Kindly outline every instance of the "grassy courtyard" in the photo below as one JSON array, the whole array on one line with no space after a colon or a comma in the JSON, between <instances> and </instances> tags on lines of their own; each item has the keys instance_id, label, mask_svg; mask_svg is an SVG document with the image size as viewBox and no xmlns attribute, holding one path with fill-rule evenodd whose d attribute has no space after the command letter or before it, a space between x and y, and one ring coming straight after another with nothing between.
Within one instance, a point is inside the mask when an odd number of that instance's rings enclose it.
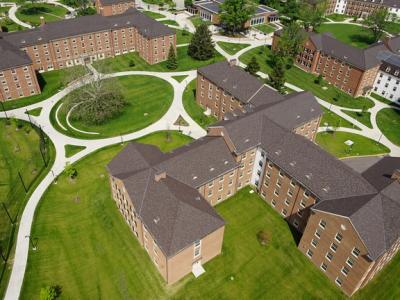
<instances>
[{"instance_id":1,"label":"grassy courtyard","mask_svg":"<svg viewBox=\"0 0 400 300\"><path fill-rule=\"evenodd\" d=\"M212 116L206 116L202 107L199 106L196 101L196 79L195 79L189 83L186 88L183 95L183 104L186 111L192 118L196 122L202 127L205 128L210 125L216 122L218 120Z\"/></svg>"},{"instance_id":2,"label":"grassy courtyard","mask_svg":"<svg viewBox=\"0 0 400 300\"><path fill-rule=\"evenodd\" d=\"M197 27L204 23L208 25L212 25L213 24L209 21L206 21L201 18L202 17L197 16L193 16L189 18L192 23L195 27Z\"/></svg>"},{"instance_id":3,"label":"grassy courtyard","mask_svg":"<svg viewBox=\"0 0 400 300\"><path fill-rule=\"evenodd\" d=\"M95 68L103 68L109 72L117 72L133 70L149 71L164 72L171 72L171 70L167 68L167 64L165 61L157 64L151 65L145 61L135 52L127 54L121 55L116 57L98 61L93 64ZM178 67L175 71L184 71L193 70L203 66L211 64L215 62L221 61L226 59L220 54L215 51L215 56L211 59L204 61L195 60L187 54L188 46L182 47L177 47L177 55Z\"/></svg>"},{"instance_id":4,"label":"grassy courtyard","mask_svg":"<svg viewBox=\"0 0 400 300\"><path fill-rule=\"evenodd\" d=\"M14 249L14 245L18 228L18 223L26 201L37 185L47 172L53 162L55 154L55 150L52 144L47 139L47 153L43 152L45 158L48 163L48 168L44 163L43 158L39 149L40 138L37 130L32 128L27 122L13 120L8 124L5 119L0 119L0 202L5 205L11 218L16 221L16 225L12 226L9 218L2 205L0 208L0 247L4 256L9 257L6 264L0 263L0 298L3 298L13 261ZM28 192L26 193L19 177L18 172L20 173Z\"/></svg>"},{"instance_id":5,"label":"grassy courtyard","mask_svg":"<svg viewBox=\"0 0 400 300\"><path fill-rule=\"evenodd\" d=\"M13 22L10 18L6 17L0 20L0 26L3 32L11 32L21 30L22 28L21 26Z\"/></svg>"},{"instance_id":6,"label":"grassy courtyard","mask_svg":"<svg viewBox=\"0 0 400 300\"><path fill-rule=\"evenodd\" d=\"M340 158L356 156L379 155L389 153L389 149L385 146L375 141L360 135L344 132L336 131L338 132L322 132L317 134L316 142L324 149L328 152L337 157ZM344 143L349 140L355 143L350 147Z\"/></svg>"},{"instance_id":7,"label":"grassy courtyard","mask_svg":"<svg viewBox=\"0 0 400 300\"><path fill-rule=\"evenodd\" d=\"M240 51L241 50L246 48L250 46L250 44L245 44L233 43L225 42L219 41L221 42L217 42L218 46L219 46L227 53L231 55L233 55Z\"/></svg>"},{"instance_id":8,"label":"grassy courtyard","mask_svg":"<svg viewBox=\"0 0 400 300\"><path fill-rule=\"evenodd\" d=\"M272 33L273 32L277 29L275 25L271 24L263 24L259 25L253 27L255 28L266 34Z\"/></svg>"},{"instance_id":9,"label":"grassy courtyard","mask_svg":"<svg viewBox=\"0 0 400 300\"><path fill-rule=\"evenodd\" d=\"M364 48L368 46L374 42L372 32L366 28L360 26L349 24L332 24L326 23L318 27L318 32L322 33L323 32L328 32L332 33L335 38L345 43L355 47Z\"/></svg>"},{"instance_id":10,"label":"grassy courtyard","mask_svg":"<svg viewBox=\"0 0 400 300\"><path fill-rule=\"evenodd\" d=\"M35 26L40 25L40 17L43 16L46 23L47 22L58 21L64 19L64 18L68 11L64 8L60 6L53 5L44 3L25 3L17 10L16 14L17 18L24 22L29 23Z\"/></svg>"},{"instance_id":11,"label":"grassy courtyard","mask_svg":"<svg viewBox=\"0 0 400 300\"><path fill-rule=\"evenodd\" d=\"M343 118L329 110L321 106L321 107L324 112L320 124L321 127L329 126L327 127L344 127L358 129L355 125Z\"/></svg>"},{"instance_id":12,"label":"grassy courtyard","mask_svg":"<svg viewBox=\"0 0 400 300\"><path fill-rule=\"evenodd\" d=\"M151 11L142 11L144 14L154 19L159 19L164 18L166 17L162 14Z\"/></svg>"},{"instance_id":13,"label":"grassy courtyard","mask_svg":"<svg viewBox=\"0 0 400 300\"><path fill-rule=\"evenodd\" d=\"M84 68L80 66L72 67L71 68L51 71L42 73L38 73L38 81L41 88L41 93L37 95L21 98L4 102L4 106L6 110L9 110L18 108L42 101L54 95L68 83L67 79L69 74L80 74L83 76L86 72Z\"/></svg>"},{"instance_id":14,"label":"grassy courtyard","mask_svg":"<svg viewBox=\"0 0 400 300\"><path fill-rule=\"evenodd\" d=\"M339 14L333 13L335 14L326 15L325 17L333 21L340 22L341 22L349 18L353 18L350 16L345 15L341 14Z\"/></svg>"},{"instance_id":15,"label":"grassy courtyard","mask_svg":"<svg viewBox=\"0 0 400 300\"><path fill-rule=\"evenodd\" d=\"M127 103L122 114L100 125L88 125L81 121L74 120L74 110L71 112L70 121L73 127L88 132L95 132L100 134L90 134L80 133L71 128L66 132L59 128L52 117L53 122L60 131L75 137L86 138L99 138L115 136L136 131L146 127L160 119L167 111L172 103L173 95L173 87L167 82L158 78L150 76L125 76L116 78ZM59 111L58 118L65 128L69 127L66 120L69 110L68 106L64 105ZM53 108L52 116L55 112L56 108ZM73 93L70 95L73 97Z\"/></svg>"},{"instance_id":16,"label":"grassy courtyard","mask_svg":"<svg viewBox=\"0 0 400 300\"><path fill-rule=\"evenodd\" d=\"M393 143L399 146L400 146L400 110L390 109L392 108L387 108L379 111L376 118L377 124L379 128L386 137Z\"/></svg>"},{"instance_id":17,"label":"grassy courtyard","mask_svg":"<svg viewBox=\"0 0 400 300\"><path fill-rule=\"evenodd\" d=\"M373 107L373 102L365 97L354 98L326 82L318 84L313 81L317 78L315 75L307 73L299 68L294 66L287 70L285 74L287 82L291 83L304 90L312 92L317 97L336 105L349 108L358 108L360 109ZM261 67L261 71L268 74L272 71L271 66L271 49L268 47L261 46L250 50L241 55L240 59L243 63L248 64L254 55Z\"/></svg>"},{"instance_id":18,"label":"grassy courtyard","mask_svg":"<svg viewBox=\"0 0 400 300\"><path fill-rule=\"evenodd\" d=\"M355 119L367 127L372 129L371 118L371 113L369 112L356 112L352 111L342 110L344 113Z\"/></svg>"},{"instance_id":19,"label":"grassy courtyard","mask_svg":"<svg viewBox=\"0 0 400 300\"><path fill-rule=\"evenodd\" d=\"M193 34L186 30L173 29L176 31L177 45L183 44L187 44L191 41Z\"/></svg>"}]
</instances>

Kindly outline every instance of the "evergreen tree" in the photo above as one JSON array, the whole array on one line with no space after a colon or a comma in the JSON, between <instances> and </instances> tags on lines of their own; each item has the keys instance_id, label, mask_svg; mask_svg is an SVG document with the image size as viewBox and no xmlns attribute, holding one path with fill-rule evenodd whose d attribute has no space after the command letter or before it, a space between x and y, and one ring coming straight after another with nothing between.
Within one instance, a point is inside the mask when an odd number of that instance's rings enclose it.
<instances>
[{"instance_id":1,"label":"evergreen tree","mask_svg":"<svg viewBox=\"0 0 400 300\"><path fill-rule=\"evenodd\" d=\"M171 70L173 70L177 69L178 65L177 59L176 55L175 50L172 44L171 45L169 51L168 58L166 64L167 68Z\"/></svg>"},{"instance_id":2,"label":"evergreen tree","mask_svg":"<svg viewBox=\"0 0 400 300\"><path fill-rule=\"evenodd\" d=\"M220 16L223 27L228 33L234 34L245 30L245 24L252 16L255 13L256 7L253 1L247 0L225 0L220 7L222 11L221 12Z\"/></svg>"},{"instance_id":3,"label":"evergreen tree","mask_svg":"<svg viewBox=\"0 0 400 300\"><path fill-rule=\"evenodd\" d=\"M259 65L257 60L255 56L254 55L251 59L251 60L248 65L247 65L245 69L246 71L247 72L253 75L257 75L256 74L260 69L260 65Z\"/></svg>"},{"instance_id":4,"label":"evergreen tree","mask_svg":"<svg viewBox=\"0 0 400 300\"><path fill-rule=\"evenodd\" d=\"M211 37L212 35L209 30L207 25L204 23L197 27L190 44L188 48L188 55L197 60L208 60L214 56L214 44Z\"/></svg>"},{"instance_id":5,"label":"evergreen tree","mask_svg":"<svg viewBox=\"0 0 400 300\"><path fill-rule=\"evenodd\" d=\"M276 54L271 57L272 65L273 68L271 73L269 77L269 81L272 87L273 87L280 92L282 92L283 86L284 88L285 78L285 64L284 59L280 56Z\"/></svg>"}]
</instances>

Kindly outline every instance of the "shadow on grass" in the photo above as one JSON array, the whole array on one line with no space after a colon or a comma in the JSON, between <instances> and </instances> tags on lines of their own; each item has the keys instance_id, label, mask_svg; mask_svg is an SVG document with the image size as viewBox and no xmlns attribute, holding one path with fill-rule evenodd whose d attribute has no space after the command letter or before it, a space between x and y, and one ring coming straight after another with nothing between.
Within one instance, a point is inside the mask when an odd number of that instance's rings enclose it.
<instances>
[{"instance_id":1,"label":"shadow on grass","mask_svg":"<svg viewBox=\"0 0 400 300\"><path fill-rule=\"evenodd\" d=\"M366 45L372 44L375 42L373 36L369 35L371 34L364 33L362 34L355 34L349 35L349 38L355 43L359 43L368 44Z\"/></svg>"},{"instance_id":2,"label":"shadow on grass","mask_svg":"<svg viewBox=\"0 0 400 300\"><path fill-rule=\"evenodd\" d=\"M21 13L25 15L35 15L43 13L49 13L52 11L48 8L43 6L35 6L33 7L23 8L21 9Z\"/></svg>"}]
</instances>

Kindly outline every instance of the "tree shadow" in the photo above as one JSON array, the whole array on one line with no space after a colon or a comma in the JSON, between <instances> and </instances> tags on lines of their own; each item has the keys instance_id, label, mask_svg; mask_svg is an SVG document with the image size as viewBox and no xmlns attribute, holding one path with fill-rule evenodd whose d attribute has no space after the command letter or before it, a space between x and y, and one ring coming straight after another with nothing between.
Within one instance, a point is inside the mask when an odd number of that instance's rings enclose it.
<instances>
[{"instance_id":1,"label":"tree shadow","mask_svg":"<svg viewBox=\"0 0 400 300\"><path fill-rule=\"evenodd\" d=\"M35 15L43 13L48 13L52 11L48 8L43 6L35 6L33 7L29 7L21 9L21 13L27 15Z\"/></svg>"},{"instance_id":2,"label":"tree shadow","mask_svg":"<svg viewBox=\"0 0 400 300\"><path fill-rule=\"evenodd\" d=\"M367 45L372 44L375 42L373 36L369 34L363 33L362 34L358 33L357 34L353 34L349 35L349 38L355 43L362 43Z\"/></svg>"}]
</instances>

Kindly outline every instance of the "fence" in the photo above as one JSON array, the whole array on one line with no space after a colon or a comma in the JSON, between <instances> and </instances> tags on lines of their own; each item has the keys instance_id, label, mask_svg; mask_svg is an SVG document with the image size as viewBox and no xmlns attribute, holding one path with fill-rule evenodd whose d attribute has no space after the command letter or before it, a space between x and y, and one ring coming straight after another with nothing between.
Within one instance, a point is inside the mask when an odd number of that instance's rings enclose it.
<instances>
[{"instance_id":1,"label":"fence","mask_svg":"<svg viewBox=\"0 0 400 300\"><path fill-rule=\"evenodd\" d=\"M37 134L33 135L34 143L31 144L29 139L29 154L32 154L22 164L12 165L6 165L11 162L4 161L5 166L0 166L3 168L7 167L12 168L9 173L12 178L0 178L0 183L6 191L8 185L8 192L0 196L1 203L0 206L0 262L3 262L0 266L0 286L6 285L6 273L8 262L12 255L12 251L16 236L18 223L24 207L29 195L33 190L35 183L42 174L49 164L51 159L50 150L50 142L40 126L35 126L30 118L30 123L13 119L7 119L8 126L15 126L16 129L21 130L21 134L33 131ZM21 152L28 149L19 149ZM19 148L12 151L18 152ZM7 141L0 141L2 143Z\"/></svg>"}]
</instances>

